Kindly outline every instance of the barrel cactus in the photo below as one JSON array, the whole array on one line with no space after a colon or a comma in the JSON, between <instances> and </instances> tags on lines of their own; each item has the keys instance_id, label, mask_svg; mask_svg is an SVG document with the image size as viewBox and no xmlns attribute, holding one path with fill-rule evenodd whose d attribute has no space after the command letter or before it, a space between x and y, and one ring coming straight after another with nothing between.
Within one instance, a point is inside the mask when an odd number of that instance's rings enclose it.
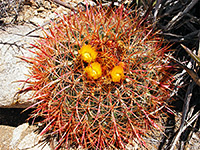
<instances>
[{"instance_id":1,"label":"barrel cactus","mask_svg":"<svg viewBox=\"0 0 200 150\"><path fill-rule=\"evenodd\" d=\"M58 137L58 141L57 148L64 144L68 149L72 145L90 149L118 148L125 149L127 144L132 144L135 138L144 148L146 144L143 138L152 129L163 130L159 123L168 108L166 101L170 98L171 86L173 79L170 73L171 66L168 59L165 55L169 48L168 46L164 44L163 39L153 29L151 24L147 23L140 17L136 11L132 12L128 11L122 6L114 10L107 10L101 7L97 8L87 7L85 11L78 9L78 12L67 15L60 15L59 20L52 22L48 30L43 30L45 36L33 44L35 50L30 50L36 56L32 57L22 57L23 60L30 64L30 73L29 77L25 82L29 86L18 93L33 91L33 96L29 99L37 102L32 106L34 109L31 119L39 116L44 119L40 122L45 126L40 133Z\"/></svg>"}]
</instances>

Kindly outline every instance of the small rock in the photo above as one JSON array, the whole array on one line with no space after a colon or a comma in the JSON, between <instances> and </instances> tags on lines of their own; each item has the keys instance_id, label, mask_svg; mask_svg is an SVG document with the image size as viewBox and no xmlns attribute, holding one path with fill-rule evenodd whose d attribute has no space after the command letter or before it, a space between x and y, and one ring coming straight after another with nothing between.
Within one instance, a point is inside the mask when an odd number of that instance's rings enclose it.
<instances>
[{"instance_id":1,"label":"small rock","mask_svg":"<svg viewBox=\"0 0 200 150\"><path fill-rule=\"evenodd\" d=\"M38 14L37 10L34 10L33 12L34 16L37 16Z\"/></svg>"},{"instance_id":2,"label":"small rock","mask_svg":"<svg viewBox=\"0 0 200 150\"><path fill-rule=\"evenodd\" d=\"M47 21L48 19L47 20L48 16L47 18L47 14L48 13L44 12L40 14L40 18L41 17Z\"/></svg>"},{"instance_id":3,"label":"small rock","mask_svg":"<svg viewBox=\"0 0 200 150\"><path fill-rule=\"evenodd\" d=\"M40 26L49 20L40 18L36 17L32 17L34 18L30 19L30 22L37 26L40 25Z\"/></svg>"},{"instance_id":4,"label":"small rock","mask_svg":"<svg viewBox=\"0 0 200 150\"><path fill-rule=\"evenodd\" d=\"M24 20L25 21L29 21L30 19L31 18L32 18L34 13L33 12L33 11L28 9L23 16Z\"/></svg>"},{"instance_id":5,"label":"small rock","mask_svg":"<svg viewBox=\"0 0 200 150\"><path fill-rule=\"evenodd\" d=\"M21 14L17 19L18 22L22 22L25 21L23 16Z\"/></svg>"},{"instance_id":6,"label":"small rock","mask_svg":"<svg viewBox=\"0 0 200 150\"><path fill-rule=\"evenodd\" d=\"M33 1L29 0L25 0L24 3L24 5L32 5L33 3Z\"/></svg>"},{"instance_id":7,"label":"small rock","mask_svg":"<svg viewBox=\"0 0 200 150\"><path fill-rule=\"evenodd\" d=\"M46 1L44 1L43 6L45 8L49 10L51 9L51 5L50 2Z\"/></svg>"},{"instance_id":8,"label":"small rock","mask_svg":"<svg viewBox=\"0 0 200 150\"><path fill-rule=\"evenodd\" d=\"M16 128L8 126L2 125L0 125L0 136L1 134L0 143L0 149L3 150L8 150L9 149L9 145L11 141L12 137L13 130Z\"/></svg>"},{"instance_id":9,"label":"small rock","mask_svg":"<svg viewBox=\"0 0 200 150\"><path fill-rule=\"evenodd\" d=\"M57 16L56 13L49 13L48 17L49 19L53 19Z\"/></svg>"},{"instance_id":10,"label":"small rock","mask_svg":"<svg viewBox=\"0 0 200 150\"><path fill-rule=\"evenodd\" d=\"M25 123L21 125L14 129L12 139L10 145L10 146L13 150L15 146L16 148L16 146L18 143L20 139L22 132L26 130L28 128L29 124L27 123Z\"/></svg>"},{"instance_id":11,"label":"small rock","mask_svg":"<svg viewBox=\"0 0 200 150\"><path fill-rule=\"evenodd\" d=\"M37 9L37 12L40 13L46 10L45 9L44 7L41 7Z\"/></svg>"},{"instance_id":12,"label":"small rock","mask_svg":"<svg viewBox=\"0 0 200 150\"><path fill-rule=\"evenodd\" d=\"M33 132L30 133L23 138L19 144L18 147L19 150L27 149L32 150L51 150L51 149L47 143L45 142L41 142L40 144L40 141L42 137L38 135Z\"/></svg>"}]
</instances>

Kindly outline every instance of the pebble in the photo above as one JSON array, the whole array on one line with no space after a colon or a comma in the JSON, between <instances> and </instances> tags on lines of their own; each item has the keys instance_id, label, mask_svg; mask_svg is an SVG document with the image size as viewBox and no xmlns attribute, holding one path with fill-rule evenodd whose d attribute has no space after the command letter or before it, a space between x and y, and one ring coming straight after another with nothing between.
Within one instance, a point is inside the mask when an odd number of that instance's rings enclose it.
<instances>
[{"instance_id":1,"label":"pebble","mask_svg":"<svg viewBox=\"0 0 200 150\"><path fill-rule=\"evenodd\" d=\"M40 25L40 26L44 24L44 23L48 21L48 19L38 18L39 17L34 17L30 19L30 22L37 26Z\"/></svg>"},{"instance_id":2,"label":"pebble","mask_svg":"<svg viewBox=\"0 0 200 150\"><path fill-rule=\"evenodd\" d=\"M17 147L20 150L28 149L29 150L51 150L50 145L45 142L41 142L40 144L40 142L42 138L42 137L33 132L32 132L28 134L21 140L21 141Z\"/></svg>"},{"instance_id":3,"label":"pebble","mask_svg":"<svg viewBox=\"0 0 200 150\"><path fill-rule=\"evenodd\" d=\"M11 148L14 149L18 143L19 140L23 131L24 131L28 128L29 124L27 123L25 123L21 125L14 129L12 139L10 145Z\"/></svg>"},{"instance_id":4,"label":"pebble","mask_svg":"<svg viewBox=\"0 0 200 150\"><path fill-rule=\"evenodd\" d=\"M43 13L41 12L45 11L45 8L43 7L41 7L37 9L38 14L39 13Z\"/></svg>"},{"instance_id":5,"label":"pebble","mask_svg":"<svg viewBox=\"0 0 200 150\"><path fill-rule=\"evenodd\" d=\"M51 10L51 6L50 2L46 1L45 0L43 4L44 8L45 8L49 10Z\"/></svg>"}]
</instances>

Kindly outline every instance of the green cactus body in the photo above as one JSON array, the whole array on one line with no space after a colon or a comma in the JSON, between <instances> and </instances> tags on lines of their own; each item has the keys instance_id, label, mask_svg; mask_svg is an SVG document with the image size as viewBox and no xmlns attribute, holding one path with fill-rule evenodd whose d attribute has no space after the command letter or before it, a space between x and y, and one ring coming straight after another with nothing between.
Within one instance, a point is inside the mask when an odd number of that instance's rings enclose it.
<instances>
[{"instance_id":1,"label":"green cactus body","mask_svg":"<svg viewBox=\"0 0 200 150\"><path fill-rule=\"evenodd\" d=\"M32 52L37 56L33 58L23 58L31 64L30 71L29 87L34 93L32 99L36 99L35 110L32 117L39 116L45 118L42 122L45 126L41 134L49 133L52 135L58 135L59 141L57 148L65 142L67 148L73 145L94 149L115 148L125 149L126 144L131 143L136 137L142 146L146 146L145 142L142 137L153 128L160 130L159 121L165 112L163 108L167 108L166 101L170 96L172 77L168 71L170 68L168 59L164 54L168 49L167 45L163 47L163 39L153 33L151 25L140 25L141 19L133 12L129 13L122 7L108 13L103 8L95 9L91 7L85 11L80 11L67 16L64 15L59 19L59 23L52 23L50 27L50 32L44 30L45 37L39 40L35 46L36 51Z\"/></svg>"}]
</instances>

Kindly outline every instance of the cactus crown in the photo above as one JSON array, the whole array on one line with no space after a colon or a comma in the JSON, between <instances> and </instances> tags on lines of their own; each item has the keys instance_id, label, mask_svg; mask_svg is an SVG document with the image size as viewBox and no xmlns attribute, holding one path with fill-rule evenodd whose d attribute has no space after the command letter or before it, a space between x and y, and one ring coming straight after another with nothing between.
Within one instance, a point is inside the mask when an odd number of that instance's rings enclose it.
<instances>
[{"instance_id":1,"label":"cactus crown","mask_svg":"<svg viewBox=\"0 0 200 150\"><path fill-rule=\"evenodd\" d=\"M38 57L30 58L25 58L27 62L31 63L30 77L27 81L30 85L29 89L35 91L32 99L37 99L36 108L32 117L37 116L41 116L44 118L43 122L46 126L41 133L51 133L60 137L58 147L65 142L67 147L71 145L81 145L88 148L125 148L126 143L131 143L136 137L142 146L146 145L142 137L148 131L153 128L160 129L157 123L161 117L163 113L162 108L167 108L166 100L170 95L170 87L172 79L167 71L170 68L168 60L164 55L167 50L167 46L163 47L163 41L152 29L151 25L141 25L141 20L136 12L128 12L121 7L108 13L102 8L95 9L92 7L83 11L79 9L79 13L73 13L67 16L60 16L59 23L51 23L50 32L44 30L45 37L38 41L35 53Z\"/></svg>"}]
</instances>

